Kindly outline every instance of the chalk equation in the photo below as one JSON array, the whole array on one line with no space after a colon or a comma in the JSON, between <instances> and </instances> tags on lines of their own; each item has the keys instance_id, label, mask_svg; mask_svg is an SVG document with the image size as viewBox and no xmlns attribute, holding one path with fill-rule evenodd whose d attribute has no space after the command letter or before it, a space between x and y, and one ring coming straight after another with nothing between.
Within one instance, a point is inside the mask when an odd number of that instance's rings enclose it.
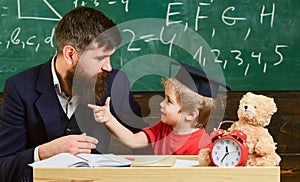
<instances>
[{"instance_id":1,"label":"chalk equation","mask_svg":"<svg viewBox=\"0 0 300 182\"><path fill-rule=\"evenodd\" d=\"M22 6L26 6L27 2L24 0L17 0L18 13L18 19L23 19L38 20L55 21L59 21L62 17L61 13L58 12L51 3L47 0L43 0L43 5L45 5L55 17L55 18L46 17L36 16L34 12L33 11L31 16L27 13L25 16L22 12ZM74 0L73 3L74 7L83 6L91 6L96 8L100 6L100 0ZM109 5L115 5L119 3L124 4L124 11L127 12L128 12L128 8L129 0L118 0L120 1L112 0L108 0L105 2ZM53 4L55 3L54 1Z\"/></svg>"},{"instance_id":2,"label":"chalk equation","mask_svg":"<svg viewBox=\"0 0 300 182\"><path fill-rule=\"evenodd\" d=\"M99 7L101 5L100 0L76 0L73 2L75 6L76 7L80 5L81 6L90 6ZM120 3L124 5L124 11L127 12L129 11L128 6L129 8L129 0L118 0L120 1L114 0L106 0L106 3L109 5L114 5Z\"/></svg>"},{"instance_id":3,"label":"chalk equation","mask_svg":"<svg viewBox=\"0 0 300 182\"><path fill-rule=\"evenodd\" d=\"M142 51L142 46L138 47L133 43L140 40L146 43L153 41L160 41L160 43L169 46L168 56L172 58L172 47L176 41L177 35L175 32L172 36L168 35L169 39L165 39L164 36L165 27L162 27L159 35L154 35L156 33L137 36L133 29L124 29L123 32L129 34L130 40L127 47L127 51L131 52L136 51ZM258 52L252 51L250 56L253 58L252 62L254 62L258 65L263 65L262 72L266 74L268 63L273 64L270 66L278 66L283 62L284 58L282 51L283 48L287 48L289 46L285 45L276 44L272 49L267 52L272 52L277 59L275 60L268 60L266 61L262 60L262 53ZM224 59L226 60L219 60L223 50L217 49L211 49L211 52L216 55L214 60L209 60L219 64L223 64L223 69L225 70L229 61L236 65L240 67L244 64L246 64L246 68L244 72L244 76L246 76L250 67L250 63L246 63L243 58L243 51L238 49L230 50L230 54L234 55L234 59L230 60ZM205 67L207 59L203 53L203 45L199 45L197 50L192 53L193 59L197 61L201 66Z\"/></svg>"},{"instance_id":4,"label":"chalk equation","mask_svg":"<svg viewBox=\"0 0 300 182\"><path fill-rule=\"evenodd\" d=\"M156 41L165 46L169 47L166 55L172 58L173 52L173 46L176 45L177 32L166 38L163 33L177 24L184 25L184 29L178 31L184 32L189 28L198 33L202 34L203 29L210 32L209 37L203 37L210 40L217 39L219 34L224 34L225 30L229 32L236 29L229 29L236 26L239 30L239 35L235 35L236 42L243 41L246 45L248 40L255 39L254 31L258 32L257 27L249 26L255 24L259 24L271 30L277 27L276 21L277 13L277 6L275 2L262 3L257 5L255 13L250 16L237 6L230 4L216 10L215 6L216 0L196 1L192 5L188 2L183 0L175 2L168 2L161 10L163 16L155 18L161 18L165 20L165 24L162 26L153 25L153 29L159 29L159 31L149 32L141 35L140 32L136 32L135 28L125 28L121 30L122 34L130 38L126 51L133 52L143 51L144 47L135 46L134 42L142 41L146 44ZM247 50L233 46L229 49L225 49L212 45L211 51L215 56L215 60L208 60L204 55L202 45L197 45L197 43L193 43L195 50L191 54L192 58L202 66L206 66L207 61L211 61L222 66L225 71L233 67L236 69L243 69L242 74L246 77L254 64L254 67L261 66L261 73L266 73L270 66L276 67L281 65L285 60L285 52L289 47L288 43L283 41L279 41L280 43L275 42L265 47L263 51L255 49L251 50L251 46ZM0 48L5 51L14 50L28 50L38 53L42 47L46 47L50 50L55 50L54 35L55 27L45 27L46 36L42 37L35 32L28 32L25 25L21 23L24 21L59 21L63 14L57 10L54 2L46 0L41 1L48 9L55 18L39 16L34 13L23 13L27 0L17 0L17 17L20 22L18 26L5 28L6 39L2 32L0 38ZM89 6L99 8L104 4L110 6L118 6L126 14L135 14L132 4L135 1L129 0L72 0L72 7L83 6ZM7 5L2 5L0 14L2 19L8 16L9 9ZM17 68L9 68L5 67L0 72L16 72ZM209 21L212 17L218 20L218 27ZM185 17L186 13L185 11L187 4L189 9L189 18ZM258 21L253 22L253 16L255 16ZM248 22L248 27L241 22Z\"/></svg>"}]
</instances>

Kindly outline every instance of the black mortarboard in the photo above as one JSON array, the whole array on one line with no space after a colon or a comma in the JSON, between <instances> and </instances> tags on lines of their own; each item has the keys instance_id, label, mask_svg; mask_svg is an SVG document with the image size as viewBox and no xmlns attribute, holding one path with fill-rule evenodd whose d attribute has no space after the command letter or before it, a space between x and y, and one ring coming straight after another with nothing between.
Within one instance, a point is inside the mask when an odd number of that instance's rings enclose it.
<instances>
[{"instance_id":1,"label":"black mortarboard","mask_svg":"<svg viewBox=\"0 0 300 182\"><path fill-rule=\"evenodd\" d=\"M179 66L179 70L175 78L181 82L189 88L195 92L203 96L214 98L216 97L218 92L219 86L221 86L225 88L230 91L230 87L228 86L224 83L208 75L203 71L189 65L172 61L170 64L169 71L169 76L171 76L171 65L175 65Z\"/></svg>"}]
</instances>

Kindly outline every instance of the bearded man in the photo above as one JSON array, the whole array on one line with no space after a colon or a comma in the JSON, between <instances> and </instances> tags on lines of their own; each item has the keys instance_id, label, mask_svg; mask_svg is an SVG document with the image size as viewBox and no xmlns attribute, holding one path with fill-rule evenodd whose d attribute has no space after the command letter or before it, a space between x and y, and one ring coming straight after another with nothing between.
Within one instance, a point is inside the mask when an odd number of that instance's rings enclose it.
<instances>
[{"instance_id":1,"label":"bearded man","mask_svg":"<svg viewBox=\"0 0 300 182\"><path fill-rule=\"evenodd\" d=\"M140 108L133 98L129 91L130 85L126 76L122 71L112 70L110 58L121 41L121 36L116 24L98 10L86 7L77 7L69 12L58 22L55 33L57 53L47 62L19 73L7 79L4 87L3 100L0 117L0 181L6 182L21 181L32 181L32 170L27 164L37 161L46 159L54 155L65 152L73 154L97 152L106 153L110 140L109 131L105 128L96 128L90 123L96 123L93 118L91 110L87 108L87 103L101 104L108 96L114 99L112 106L113 113L123 124L136 132L145 125L140 116Z\"/></svg>"}]
</instances>

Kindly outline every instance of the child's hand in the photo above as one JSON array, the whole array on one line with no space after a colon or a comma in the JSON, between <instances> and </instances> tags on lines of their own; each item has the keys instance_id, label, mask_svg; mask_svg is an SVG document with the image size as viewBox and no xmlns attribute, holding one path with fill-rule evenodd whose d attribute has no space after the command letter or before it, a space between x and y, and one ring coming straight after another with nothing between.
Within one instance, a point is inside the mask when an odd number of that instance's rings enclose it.
<instances>
[{"instance_id":1,"label":"child's hand","mask_svg":"<svg viewBox=\"0 0 300 182\"><path fill-rule=\"evenodd\" d=\"M108 122L111 118L110 108L109 105L110 101L110 97L108 97L105 102L105 105L103 106L99 106L91 104L88 104L88 108L89 106L92 110L93 108L94 117L97 122L104 123Z\"/></svg>"}]
</instances>

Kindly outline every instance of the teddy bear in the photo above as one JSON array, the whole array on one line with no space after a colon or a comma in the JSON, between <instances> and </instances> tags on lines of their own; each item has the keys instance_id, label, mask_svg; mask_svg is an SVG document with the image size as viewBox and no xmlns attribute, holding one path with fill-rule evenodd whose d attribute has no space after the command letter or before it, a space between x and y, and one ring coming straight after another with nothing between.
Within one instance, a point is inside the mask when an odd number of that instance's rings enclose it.
<instances>
[{"instance_id":1,"label":"teddy bear","mask_svg":"<svg viewBox=\"0 0 300 182\"><path fill-rule=\"evenodd\" d=\"M246 143L248 147L248 158L244 166L278 166L281 160L280 156L276 152L276 144L273 139L266 126L270 124L271 118L276 111L277 113L277 108L273 98L267 97L268 96L254 94L248 91L240 100L239 107L237 113L238 117L238 121L234 122L226 131L226 134L229 134L236 129L241 130L247 136ZM212 166L213 164L210 159L210 148L206 148L199 151L199 166Z\"/></svg>"}]
</instances>

